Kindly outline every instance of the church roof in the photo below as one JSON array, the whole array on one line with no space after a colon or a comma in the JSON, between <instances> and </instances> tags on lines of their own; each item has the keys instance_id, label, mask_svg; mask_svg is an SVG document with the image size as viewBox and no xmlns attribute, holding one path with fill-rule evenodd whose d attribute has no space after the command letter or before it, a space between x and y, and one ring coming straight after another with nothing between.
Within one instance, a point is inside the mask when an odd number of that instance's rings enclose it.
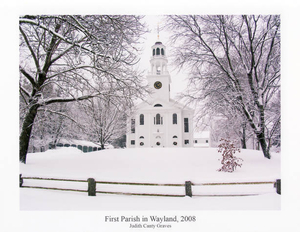
<instances>
[{"instance_id":1,"label":"church roof","mask_svg":"<svg viewBox=\"0 0 300 232\"><path fill-rule=\"evenodd\" d=\"M194 110L189 107L184 105L183 104L176 101L172 99L170 99L169 103L168 101L164 101L160 99L155 99L150 102L142 102L136 106L138 110L147 109L152 109L156 104L160 104L162 105L162 109L171 109L169 108L185 110L189 111L193 111Z\"/></svg>"}]
</instances>

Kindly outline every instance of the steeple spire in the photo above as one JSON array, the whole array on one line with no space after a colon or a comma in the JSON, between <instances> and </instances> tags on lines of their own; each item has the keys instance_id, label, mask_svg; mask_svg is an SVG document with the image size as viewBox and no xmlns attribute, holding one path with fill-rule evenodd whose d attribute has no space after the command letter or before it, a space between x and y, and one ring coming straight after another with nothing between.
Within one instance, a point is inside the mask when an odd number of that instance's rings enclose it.
<instances>
[{"instance_id":1,"label":"steeple spire","mask_svg":"<svg viewBox=\"0 0 300 232\"><path fill-rule=\"evenodd\" d=\"M157 38L159 42L159 23L157 23Z\"/></svg>"}]
</instances>

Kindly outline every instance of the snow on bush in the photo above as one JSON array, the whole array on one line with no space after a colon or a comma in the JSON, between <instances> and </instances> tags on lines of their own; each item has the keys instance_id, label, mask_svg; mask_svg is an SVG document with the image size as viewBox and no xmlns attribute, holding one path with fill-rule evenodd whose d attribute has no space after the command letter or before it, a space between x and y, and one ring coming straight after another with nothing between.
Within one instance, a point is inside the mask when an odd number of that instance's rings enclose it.
<instances>
[{"instance_id":1,"label":"snow on bush","mask_svg":"<svg viewBox=\"0 0 300 232\"><path fill-rule=\"evenodd\" d=\"M228 139L223 139L223 138L219 141L221 142L218 146L218 152L221 153L222 153L222 162L221 160L222 167L217 171L229 172L233 172L236 168L237 166L241 167L243 159L239 158L233 155L237 152L240 152L240 149L235 146L236 141L232 141Z\"/></svg>"}]
</instances>

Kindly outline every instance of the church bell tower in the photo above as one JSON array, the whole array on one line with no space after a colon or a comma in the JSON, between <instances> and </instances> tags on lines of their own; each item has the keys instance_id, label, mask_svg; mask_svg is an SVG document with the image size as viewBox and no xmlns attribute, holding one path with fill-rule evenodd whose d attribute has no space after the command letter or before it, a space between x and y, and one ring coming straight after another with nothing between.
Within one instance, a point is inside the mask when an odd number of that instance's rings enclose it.
<instances>
[{"instance_id":1,"label":"church bell tower","mask_svg":"<svg viewBox=\"0 0 300 232\"><path fill-rule=\"evenodd\" d=\"M149 85L152 91L152 94L150 94L149 98L153 100L161 100L169 102L170 98L170 87L171 79L169 73L167 69L167 65L168 61L166 55L166 49L165 45L161 44L163 43L158 41L151 47L152 51L152 55L150 59L150 62L151 68L147 76L148 82Z\"/></svg>"}]
</instances>

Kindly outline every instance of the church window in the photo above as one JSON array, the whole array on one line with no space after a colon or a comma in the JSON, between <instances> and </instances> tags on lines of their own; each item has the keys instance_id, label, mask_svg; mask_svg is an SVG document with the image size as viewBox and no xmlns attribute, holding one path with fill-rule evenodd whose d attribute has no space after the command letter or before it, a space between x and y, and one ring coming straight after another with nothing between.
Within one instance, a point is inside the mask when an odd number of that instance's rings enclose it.
<instances>
[{"instance_id":1,"label":"church window","mask_svg":"<svg viewBox=\"0 0 300 232\"><path fill-rule=\"evenodd\" d=\"M140 139L144 139L144 136L140 136Z\"/></svg>"},{"instance_id":2,"label":"church window","mask_svg":"<svg viewBox=\"0 0 300 232\"><path fill-rule=\"evenodd\" d=\"M135 119L131 119L131 133L135 133Z\"/></svg>"},{"instance_id":3,"label":"church window","mask_svg":"<svg viewBox=\"0 0 300 232\"><path fill-rule=\"evenodd\" d=\"M161 51L161 55L164 55L164 49L162 47Z\"/></svg>"},{"instance_id":4,"label":"church window","mask_svg":"<svg viewBox=\"0 0 300 232\"><path fill-rule=\"evenodd\" d=\"M177 114L175 112L173 115L173 124L177 124Z\"/></svg>"},{"instance_id":5,"label":"church window","mask_svg":"<svg viewBox=\"0 0 300 232\"><path fill-rule=\"evenodd\" d=\"M184 132L187 132L185 133L189 132L189 125L188 118L184 118Z\"/></svg>"},{"instance_id":6,"label":"church window","mask_svg":"<svg viewBox=\"0 0 300 232\"><path fill-rule=\"evenodd\" d=\"M155 49L153 49L153 57L155 54Z\"/></svg>"},{"instance_id":7,"label":"church window","mask_svg":"<svg viewBox=\"0 0 300 232\"><path fill-rule=\"evenodd\" d=\"M194 143L198 143L197 139L196 141L195 139Z\"/></svg>"},{"instance_id":8,"label":"church window","mask_svg":"<svg viewBox=\"0 0 300 232\"><path fill-rule=\"evenodd\" d=\"M160 146L160 142L157 142L156 145L159 146Z\"/></svg>"},{"instance_id":9,"label":"church window","mask_svg":"<svg viewBox=\"0 0 300 232\"><path fill-rule=\"evenodd\" d=\"M135 145L135 140L131 140L131 145Z\"/></svg>"},{"instance_id":10,"label":"church window","mask_svg":"<svg viewBox=\"0 0 300 232\"><path fill-rule=\"evenodd\" d=\"M141 141L140 146L143 146L144 144L144 142L142 142Z\"/></svg>"},{"instance_id":11,"label":"church window","mask_svg":"<svg viewBox=\"0 0 300 232\"><path fill-rule=\"evenodd\" d=\"M176 135L172 137L174 138L179 138L176 136Z\"/></svg>"},{"instance_id":12,"label":"church window","mask_svg":"<svg viewBox=\"0 0 300 232\"><path fill-rule=\"evenodd\" d=\"M162 124L161 123L161 119L160 114L156 114L155 120L155 124L158 125Z\"/></svg>"},{"instance_id":13,"label":"church window","mask_svg":"<svg viewBox=\"0 0 300 232\"><path fill-rule=\"evenodd\" d=\"M189 144L189 140L184 140L184 144Z\"/></svg>"},{"instance_id":14,"label":"church window","mask_svg":"<svg viewBox=\"0 0 300 232\"><path fill-rule=\"evenodd\" d=\"M173 146L174 144L176 147L177 143L178 142L173 142Z\"/></svg>"},{"instance_id":15,"label":"church window","mask_svg":"<svg viewBox=\"0 0 300 232\"><path fill-rule=\"evenodd\" d=\"M164 107L160 104L155 104L154 107Z\"/></svg>"},{"instance_id":16,"label":"church window","mask_svg":"<svg viewBox=\"0 0 300 232\"><path fill-rule=\"evenodd\" d=\"M158 47L156 50L156 55L160 55L160 49Z\"/></svg>"},{"instance_id":17,"label":"church window","mask_svg":"<svg viewBox=\"0 0 300 232\"><path fill-rule=\"evenodd\" d=\"M142 113L140 116L140 125L144 125L144 115Z\"/></svg>"}]
</instances>

